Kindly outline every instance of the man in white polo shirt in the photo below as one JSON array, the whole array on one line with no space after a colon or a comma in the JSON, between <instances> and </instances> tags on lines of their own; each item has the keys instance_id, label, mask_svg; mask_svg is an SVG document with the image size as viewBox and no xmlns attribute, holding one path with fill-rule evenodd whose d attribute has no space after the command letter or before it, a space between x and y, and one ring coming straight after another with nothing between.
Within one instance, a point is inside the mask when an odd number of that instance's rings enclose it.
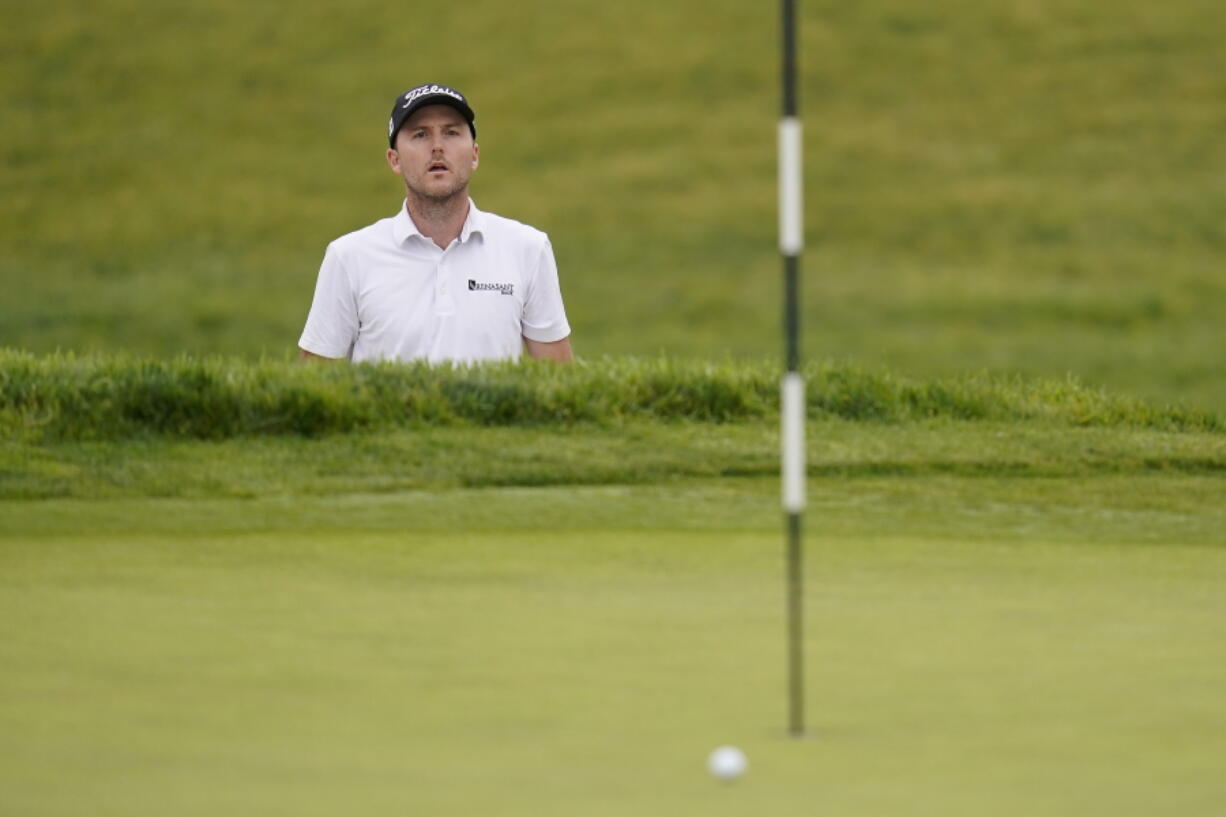
<instances>
[{"instance_id":1,"label":"man in white polo shirt","mask_svg":"<svg viewBox=\"0 0 1226 817\"><path fill-rule=\"evenodd\" d=\"M479 161L473 109L459 91L428 83L397 96L389 123L388 165L404 182L407 198L397 214L334 240L325 253L308 318L299 342L302 358L468 362L519 358L524 349L534 358L569 361L573 356L552 248L546 234L518 222L478 210L468 195L469 180Z\"/></svg>"}]
</instances>

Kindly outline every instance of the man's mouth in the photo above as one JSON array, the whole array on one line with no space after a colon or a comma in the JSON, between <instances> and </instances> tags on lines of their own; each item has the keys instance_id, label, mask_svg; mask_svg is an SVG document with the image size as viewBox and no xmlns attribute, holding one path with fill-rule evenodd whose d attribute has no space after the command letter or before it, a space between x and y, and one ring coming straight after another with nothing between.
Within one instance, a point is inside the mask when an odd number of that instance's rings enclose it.
<instances>
[{"instance_id":1,"label":"man's mouth","mask_svg":"<svg viewBox=\"0 0 1226 817\"><path fill-rule=\"evenodd\" d=\"M445 172L449 170L448 166L442 162L435 162L430 164L428 168L428 172Z\"/></svg>"}]
</instances>

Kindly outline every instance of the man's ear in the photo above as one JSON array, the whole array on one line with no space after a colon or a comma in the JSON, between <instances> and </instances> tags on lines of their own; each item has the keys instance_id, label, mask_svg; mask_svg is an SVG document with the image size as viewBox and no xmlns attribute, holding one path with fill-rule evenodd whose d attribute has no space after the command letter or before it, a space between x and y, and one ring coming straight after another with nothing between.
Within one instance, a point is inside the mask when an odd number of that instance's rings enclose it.
<instances>
[{"instance_id":1,"label":"man's ear","mask_svg":"<svg viewBox=\"0 0 1226 817\"><path fill-rule=\"evenodd\" d=\"M388 148L386 155L387 161L390 168L393 172L399 175L401 172L400 162L398 152L392 148Z\"/></svg>"},{"instance_id":2,"label":"man's ear","mask_svg":"<svg viewBox=\"0 0 1226 817\"><path fill-rule=\"evenodd\" d=\"M477 169L479 162L479 153L480 151L478 143L474 143L473 148L473 157L472 166L473 170Z\"/></svg>"}]
</instances>

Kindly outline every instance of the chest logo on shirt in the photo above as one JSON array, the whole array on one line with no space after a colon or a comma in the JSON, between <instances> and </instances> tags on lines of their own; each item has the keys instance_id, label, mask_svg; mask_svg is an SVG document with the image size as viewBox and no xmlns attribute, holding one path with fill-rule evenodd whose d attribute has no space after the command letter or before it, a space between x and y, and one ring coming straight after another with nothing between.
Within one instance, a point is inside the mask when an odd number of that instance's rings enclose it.
<instances>
[{"instance_id":1,"label":"chest logo on shirt","mask_svg":"<svg viewBox=\"0 0 1226 817\"><path fill-rule=\"evenodd\" d=\"M513 295L514 284L510 283L498 283L480 282L470 279L467 282L469 291L492 291L497 292L503 295Z\"/></svg>"}]
</instances>

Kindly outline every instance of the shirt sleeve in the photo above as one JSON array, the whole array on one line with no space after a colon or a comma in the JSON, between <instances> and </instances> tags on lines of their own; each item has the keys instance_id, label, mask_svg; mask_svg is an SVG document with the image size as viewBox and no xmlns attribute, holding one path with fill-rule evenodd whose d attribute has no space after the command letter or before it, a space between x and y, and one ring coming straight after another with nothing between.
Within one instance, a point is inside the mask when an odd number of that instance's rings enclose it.
<instances>
[{"instance_id":1,"label":"shirt sleeve","mask_svg":"<svg viewBox=\"0 0 1226 817\"><path fill-rule=\"evenodd\" d=\"M328 247L319 272L313 300L299 343L300 348L317 355L333 358L349 358L358 333L359 324L354 290L346 270L333 243Z\"/></svg>"},{"instance_id":2,"label":"shirt sleeve","mask_svg":"<svg viewBox=\"0 0 1226 817\"><path fill-rule=\"evenodd\" d=\"M537 342L552 342L561 340L569 336L571 332L566 316L560 289L557 267L551 244L547 238L543 243L535 272L530 281L523 309L522 324L522 333L524 337Z\"/></svg>"}]
</instances>

